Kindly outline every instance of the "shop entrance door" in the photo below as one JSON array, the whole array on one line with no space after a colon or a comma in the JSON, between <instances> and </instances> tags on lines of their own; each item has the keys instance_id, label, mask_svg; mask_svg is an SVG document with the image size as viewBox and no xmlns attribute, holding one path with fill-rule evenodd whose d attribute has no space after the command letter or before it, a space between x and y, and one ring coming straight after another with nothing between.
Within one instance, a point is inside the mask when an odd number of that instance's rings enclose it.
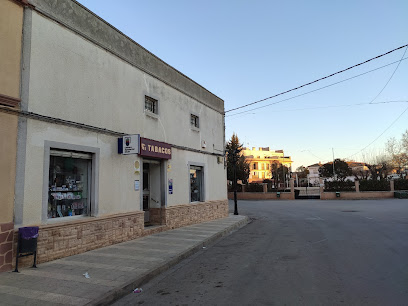
<instances>
[{"instance_id":1,"label":"shop entrance door","mask_svg":"<svg viewBox=\"0 0 408 306\"><path fill-rule=\"evenodd\" d=\"M160 162L156 160L145 160L143 163L143 203L144 219L145 223L160 224L160 220L156 220L157 218L152 217L152 210L161 208L161 196L160 181L161 183L160 174Z\"/></svg>"},{"instance_id":2,"label":"shop entrance door","mask_svg":"<svg viewBox=\"0 0 408 306\"><path fill-rule=\"evenodd\" d=\"M144 218L144 222L146 223L150 221L149 209L150 205L150 174L149 176L150 164L148 163L143 163L143 204Z\"/></svg>"}]
</instances>

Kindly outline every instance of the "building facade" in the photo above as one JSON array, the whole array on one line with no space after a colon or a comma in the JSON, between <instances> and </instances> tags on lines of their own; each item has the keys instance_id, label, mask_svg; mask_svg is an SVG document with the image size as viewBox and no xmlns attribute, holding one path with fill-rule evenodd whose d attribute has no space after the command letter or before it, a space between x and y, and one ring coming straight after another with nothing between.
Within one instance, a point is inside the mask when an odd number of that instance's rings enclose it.
<instances>
[{"instance_id":1,"label":"building facade","mask_svg":"<svg viewBox=\"0 0 408 306\"><path fill-rule=\"evenodd\" d=\"M24 12L22 90L26 94L22 96L17 147L17 161L14 218L14 228L36 225L40 227L38 245L38 262L44 262L146 235L151 225L162 225L162 230L193 224L227 216L228 212L225 165L223 156L225 139L224 130L224 101L158 58L75 1L29 0Z\"/></svg>"},{"instance_id":2,"label":"building facade","mask_svg":"<svg viewBox=\"0 0 408 306\"><path fill-rule=\"evenodd\" d=\"M252 149L244 147L240 154L245 156L247 161L250 165L250 169L249 182L261 182L266 179L271 179L272 175L271 171L273 163L277 163L282 164L290 169L293 162L290 156L285 156L283 150L270 150L269 147L259 147L259 150L252 146ZM288 174L288 180L290 178Z\"/></svg>"},{"instance_id":3,"label":"building facade","mask_svg":"<svg viewBox=\"0 0 408 306\"><path fill-rule=\"evenodd\" d=\"M307 175L308 181L309 184L313 186L319 186L320 182L320 178L319 169L322 165L320 162L318 163L307 166L308 171L309 169L309 174Z\"/></svg>"},{"instance_id":4,"label":"building facade","mask_svg":"<svg viewBox=\"0 0 408 306\"><path fill-rule=\"evenodd\" d=\"M14 224L13 220L14 200L15 166L16 168L17 132L18 118L15 114L19 111L20 97L20 73L21 51L23 16L23 5L17 1L5 0L0 2L0 119L0 216L0 271L11 270L12 258L12 244Z\"/></svg>"}]
</instances>

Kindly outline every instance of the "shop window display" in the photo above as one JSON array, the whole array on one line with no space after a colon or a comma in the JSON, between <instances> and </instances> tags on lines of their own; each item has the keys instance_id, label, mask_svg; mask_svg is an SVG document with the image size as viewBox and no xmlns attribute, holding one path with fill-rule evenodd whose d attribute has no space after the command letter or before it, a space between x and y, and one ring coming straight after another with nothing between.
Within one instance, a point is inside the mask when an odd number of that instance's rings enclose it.
<instances>
[{"instance_id":1,"label":"shop window display","mask_svg":"<svg viewBox=\"0 0 408 306\"><path fill-rule=\"evenodd\" d=\"M57 152L50 155L49 184L48 211L48 218L57 218L81 215L89 215L90 204L90 185L89 187L91 168L91 159L90 155L70 152Z\"/></svg>"}]
</instances>

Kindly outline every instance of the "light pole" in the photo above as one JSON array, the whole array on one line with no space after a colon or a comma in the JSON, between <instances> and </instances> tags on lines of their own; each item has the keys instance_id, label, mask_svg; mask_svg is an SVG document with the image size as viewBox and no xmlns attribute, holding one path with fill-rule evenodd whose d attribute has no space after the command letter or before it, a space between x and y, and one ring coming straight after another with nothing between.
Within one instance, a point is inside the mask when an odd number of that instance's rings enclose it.
<instances>
[{"instance_id":1,"label":"light pole","mask_svg":"<svg viewBox=\"0 0 408 306\"><path fill-rule=\"evenodd\" d=\"M336 180L335 169L335 165L334 152L334 148L332 148L333 158L333 180Z\"/></svg>"},{"instance_id":2,"label":"light pole","mask_svg":"<svg viewBox=\"0 0 408 306\"><path fill-rule=\"evenodd\" d=\"M234 184L234 215L238 215L237 200L237 168L237 156L238 152L239 151L235 150L233 152L233 164Z\"/></svg>"}]
</instances>

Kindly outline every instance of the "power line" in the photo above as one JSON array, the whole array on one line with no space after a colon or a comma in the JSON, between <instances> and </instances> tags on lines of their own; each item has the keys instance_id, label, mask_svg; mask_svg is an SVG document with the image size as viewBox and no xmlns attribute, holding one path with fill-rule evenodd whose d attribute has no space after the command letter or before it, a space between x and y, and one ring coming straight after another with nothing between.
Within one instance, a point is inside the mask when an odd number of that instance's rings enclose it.
<instances>
[{"instance_id":1,"label":"power line","mask_svg":"<svg viewBox=\"0 0 408 306\"><path fill-rule=\"evenodd\" d=\"M395 69L388 80L384 86L380 91L370 103L370 104L376 100L384 90L387 86L393 77L398 68L399 68L400 64L404 57L407 51L408 47L407 47L404 52Z\"/></svg>"},{"instance_id":2,"label":"power line","mask_svg":"<svg viewBox=\"0 0 408 306\"><path fill-rule=\"evenodd\" d=\"M384 68L399 62L399 63L407 59L408 59L408 57L404 58L402 58L402 59L379 67L351 77L345 79L325 86L306 92L292 97L288 98L275 102L269 104L254 108L244 111L229 115L225 116L228 117L235 116L241 114L252 111L267 107L281 103L289 100L309 94L341 83L345 82L364 75Z\"/></svg>"},{"instance_id":3,"label":"power line","mask_svg":"<svg viewBox=\"0 0 408 306\"><path fill-rule=\"evenodd\" d=\"M255 104L259 103L278 96L291 92L318 82L349 70L359 66L367 63L371 61L379 58L389 54L403 48L408 46L408 44L406 44L382 54L355 65L351 66L347 68L331 74L308 83L302 85L283 92L274 95L245 105L238 107L225 111L225 113L229 112L249 106Z\"/></svg>"},{"instance_id":4,"label":"power line","mask_svg":"<svg viewBox=\"0 0 408 306\"><path fill-rule=\"evenodd\" d=\"M390 104L388 103L408 103L408 100L401 100L397 101L383 101L372 103L366 103L346 104L336 105L326 106L316 107L302 108L294 109L278 110L273 112L283 112L292 111L290 112L297 111L309 110L322 109L332 108L345 107L349 107L365 105ZM235 115L241 114L242 115L234 118L239 118L246 115L253 114L253 115L256 113L250 113L244 112L246 113L239 113ZM227 118L233 116L232 114L231 116L227 116Z\"/></svg>"},{"instance_id":5,"label":"power line","mask_svg":"<svg viewBox=\"0 0 408 306\"><path fill-rule=\"evenodd\" d=\"M376 141L387 131L399 120L408 109L408 107L391 123L392 124L388 126L382 133L366 146L362 149L356 153L351 155L345 159L349 159L349 158L354 156L360 153L370 146L371 145Z\"/></svg>"}]
</instances>

